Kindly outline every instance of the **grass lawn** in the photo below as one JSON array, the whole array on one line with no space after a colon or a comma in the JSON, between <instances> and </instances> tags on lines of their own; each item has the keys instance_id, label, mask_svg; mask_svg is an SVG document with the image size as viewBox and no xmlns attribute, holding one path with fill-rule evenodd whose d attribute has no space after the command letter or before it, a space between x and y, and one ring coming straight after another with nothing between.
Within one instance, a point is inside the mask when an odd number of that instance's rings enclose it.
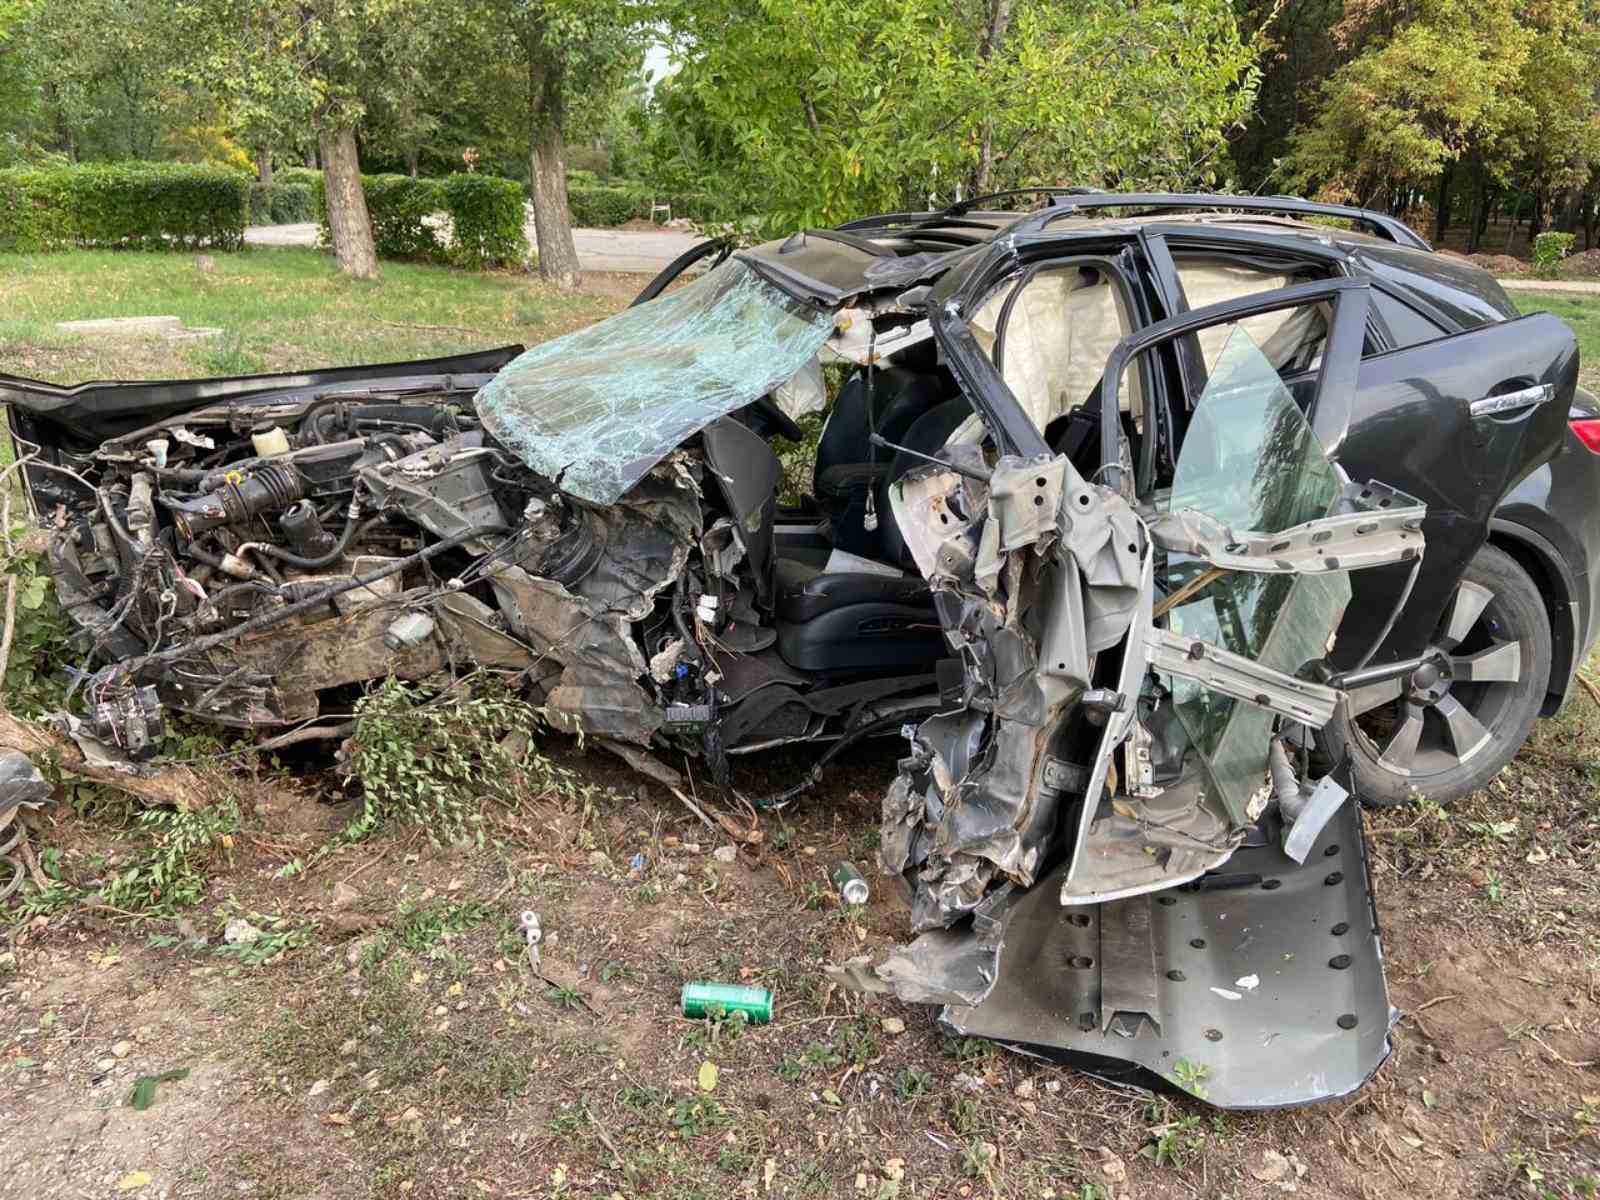
<instances>
[{"instance_id":1,"label":"grass lawn","mask_svg":"<svg viewBox=\"0 0 1600 1200\"><path fill-rule=\"evenodd\" d=\"M64 384L99 378L174 378L403 360L514 343L534 344L590 322L625 305L643 284L642 277L590 275L581 291L569 293L542 284L536 276L469 273L433 266L385 262L380 282L355 281L338 276L330 256L314 249L256 249L213 255L214 269L202 273L191 255L79 250L55 255L0 255L0 371ZM189 327L220 327L222 335L207 340L168 342L158 338L86 339L54 329L62 320L175 314Z\"/></svg>"},{"instance_id":2,"label":"grass lawn","mask_svg":"<svg viewBox=\"0 0 1600 1200\"><path fill-rule=\"evenodd\" d=\"M1523 312L1548 311L1566 320L1576 333L1580 348L1580 377L1584 385L1592 391L1600 392L1600 296L1528 292L1511 293L1514 301Z\"/></svg>"}]
</instances>

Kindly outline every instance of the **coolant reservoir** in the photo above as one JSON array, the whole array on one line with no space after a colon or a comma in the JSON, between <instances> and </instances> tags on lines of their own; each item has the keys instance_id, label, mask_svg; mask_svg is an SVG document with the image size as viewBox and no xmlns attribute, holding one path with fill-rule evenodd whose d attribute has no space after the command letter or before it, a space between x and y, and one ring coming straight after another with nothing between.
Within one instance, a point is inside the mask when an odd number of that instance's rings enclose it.
<instances>
[{"instance_id":1,"label":"coolant reservoir","mask_svg":"<svg viewBox=\"0 0 1600 1200\"><path fill-rule=\"evenodd\" d=\"M288 453L289 447L287 436L281 427L273 426L266 429L252 432L251 438L255 454L260 457L272 457Z\"/></svg>"}]
</instances>

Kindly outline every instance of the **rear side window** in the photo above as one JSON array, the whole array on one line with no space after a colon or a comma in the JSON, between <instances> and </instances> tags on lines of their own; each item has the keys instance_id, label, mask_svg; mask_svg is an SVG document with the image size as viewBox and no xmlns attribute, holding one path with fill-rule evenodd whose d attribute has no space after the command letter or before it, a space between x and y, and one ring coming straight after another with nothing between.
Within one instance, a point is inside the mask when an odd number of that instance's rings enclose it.
<instances>
[{"instance_id":1,"label":"rear side window","mask_svg":"<svg viewBox=\"0 0 1600 1200\"><path fill-rule=\"evenodd\" d=\"M1371 293L1373 307L1388 329L1395 348L1405 348L1437 339L1446 335L1446 331L1406 303L1374 287Z\"/></svg>"}]
</instances>

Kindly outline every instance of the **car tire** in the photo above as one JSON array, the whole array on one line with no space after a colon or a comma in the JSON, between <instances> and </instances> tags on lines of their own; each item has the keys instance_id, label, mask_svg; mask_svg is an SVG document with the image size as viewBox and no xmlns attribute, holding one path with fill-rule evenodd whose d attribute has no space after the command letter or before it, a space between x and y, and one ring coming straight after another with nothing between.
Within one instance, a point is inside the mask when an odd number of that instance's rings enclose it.
<instances>
[{"instance_id":1,"label":"car tire","mask_svg":"<svg viewBox=\"0 0 1600 1200\"><path fill-rule=\"evenodd\" d=\"M1507 553L1486 544L1469 563L1457 592L1447 606L1431 644L1432 662L1409 677L1351 690L1318 739L1333 764L1350 755L1357 796L1370 806L1393 806L1420 796L1442 805L1460 799L1486 784L1516 755L1536 721L1547 691L1552 651L1550 624L1540 591L1524 569Z\"/></svg>"}]
</instances>

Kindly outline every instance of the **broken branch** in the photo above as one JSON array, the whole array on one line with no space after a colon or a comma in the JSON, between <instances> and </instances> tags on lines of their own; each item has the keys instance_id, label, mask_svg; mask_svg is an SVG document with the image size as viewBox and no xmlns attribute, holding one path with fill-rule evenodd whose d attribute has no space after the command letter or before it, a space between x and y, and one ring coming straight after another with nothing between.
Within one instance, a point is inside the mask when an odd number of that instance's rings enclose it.
<instances>
[{"instance_id":1,"label":"broken branch","mask_svg":"<svg viewBox=\"0 0 1600 1200\"><path fill-rule=\"evenodd\" d=\"M93 782L125 792L149 806L168 806L190 811L209 805L213 798L211 789L200 775L185 767L167 767L149 774L134 774L87 762L81 750L68 737L42 726L19 718L7 711L0 710L0 747L13 748L40 762L51 761L64 770Z\"/></svg>"}]
</instances>

